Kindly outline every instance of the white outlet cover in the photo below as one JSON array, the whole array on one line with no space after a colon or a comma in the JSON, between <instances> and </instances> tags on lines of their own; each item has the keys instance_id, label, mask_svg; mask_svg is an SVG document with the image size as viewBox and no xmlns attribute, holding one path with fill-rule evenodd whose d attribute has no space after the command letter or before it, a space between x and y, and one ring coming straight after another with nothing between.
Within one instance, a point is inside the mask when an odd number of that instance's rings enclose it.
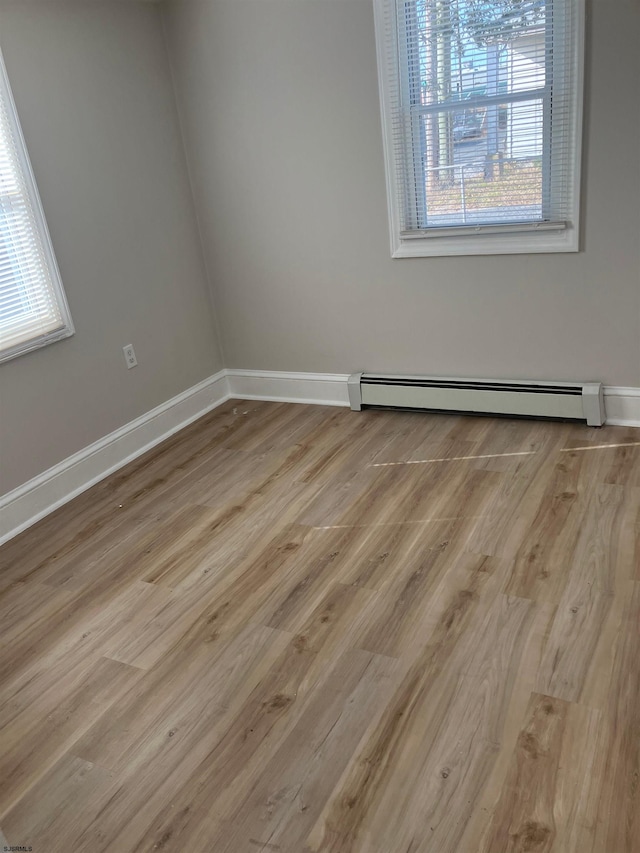
<instances>
[{"instance_id":1,"label":"white outlet cover","mask_svg":"<svg viewBox=\"0 0 640 853\"><path fill-rule=\"evenodd\" d=\"M130 344L123 347L123 352L125 357L126 365L129 370L137 365L137 361L134 350L133 345Z\"/></svg>"}]
</instances>

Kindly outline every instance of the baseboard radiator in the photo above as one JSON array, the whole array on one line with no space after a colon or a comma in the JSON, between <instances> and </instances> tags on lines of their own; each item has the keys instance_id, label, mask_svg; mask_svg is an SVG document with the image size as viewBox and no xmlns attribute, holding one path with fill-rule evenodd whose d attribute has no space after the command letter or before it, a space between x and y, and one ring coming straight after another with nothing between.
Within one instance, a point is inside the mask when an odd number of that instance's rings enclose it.
<instances>
[{"instance_id":1,"label":"baseboard radiator","mask_svg":"<svg viewBox=\"0 0 640 853\"><path fill-rule=\"evenodd\" d=\"M585 421L590 426L600 426L606 421L601 383L574 383L531 381L486 380L359 373L350 376L348 382L350 408L354 410L370 407L413 409L428 411Z\"/></svg>"}]
</instances>

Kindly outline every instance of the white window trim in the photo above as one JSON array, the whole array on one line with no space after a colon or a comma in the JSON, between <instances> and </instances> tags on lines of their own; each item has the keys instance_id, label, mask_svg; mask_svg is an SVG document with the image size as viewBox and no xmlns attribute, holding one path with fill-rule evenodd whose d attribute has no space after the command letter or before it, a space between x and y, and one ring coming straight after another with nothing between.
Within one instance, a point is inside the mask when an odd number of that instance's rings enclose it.
<instances>
[{"instance_id":1,"label":"white window trim","mask_svg":"<svg viewBox=\"0 0 640 853\"><path fill-rule=\"evenodd\" d=\"M395 38L395 20L393 32L388 29L388 11L390 3L395 5L395 0L373 0L378 74L390 236L392 258L409 258L438 256L578 252L580 228L580 193L584 86L585 0L575 0L575 40L572 67L575 83L572 95L571 149L572 153L569 208L571 219L556 229L548 223L523 227L518 225L478 226L465 226L449 229L448 235L431 233L422 237L418 232L402 236L396 165L393 155L394 145L391 107L393 100L390 75L386 73L391 50L395 51L388 41Z\"/></svg>"},{"instance_id":2,"label":"white window trim","mask_svg":"<svg viewBox=\"0 0 640 853\"><path fill-rule=\"evenodd\" d=\"M15 139L19 159L28 193L51 277L51 281L62 319L63 326L50 333L40 335L23 341L10 348L0 352L0 364L22 355L73 335L75 331L44 213L35 178L28 154L11 89L1 49L0 51L0 95L7 106L8 119Z\"/></svg>"}]
</instances>

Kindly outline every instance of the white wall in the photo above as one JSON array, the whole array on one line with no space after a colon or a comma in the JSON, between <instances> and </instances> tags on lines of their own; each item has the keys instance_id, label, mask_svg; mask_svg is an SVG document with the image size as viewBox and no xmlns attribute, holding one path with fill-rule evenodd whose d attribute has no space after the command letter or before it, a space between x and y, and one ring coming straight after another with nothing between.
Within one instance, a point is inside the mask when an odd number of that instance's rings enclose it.
<instances>
[{"instance_id":1,"label":"white wall","mask_svg":"<svg viewBox=\"0 0 640 853\"><path fill-rule=\"evenodd\" d=\"M492 377L594 379L615 385L640 386L640 175L638 102L640 10L637 0L589 0L582 252L578 254L390 260L371 0L168 0L163 16L179 94L199 214L207 248L227 367L348 373L359 369Z\"/></svg>"},{"instance_id":2,"label":"white wall","mask_svg":"<svg viewBox=\"0 0 640 853\"><path fill-rule=\"evenodd\" d=\"M204 272L158 7L131 2L68 2L61 0L0 0L0 41L76 328L76 336L0 366L0 402L1 494L219 370L222 365ZM133 342L140 366L127 372L121 347Z\"/></svg>"}]
</instances>

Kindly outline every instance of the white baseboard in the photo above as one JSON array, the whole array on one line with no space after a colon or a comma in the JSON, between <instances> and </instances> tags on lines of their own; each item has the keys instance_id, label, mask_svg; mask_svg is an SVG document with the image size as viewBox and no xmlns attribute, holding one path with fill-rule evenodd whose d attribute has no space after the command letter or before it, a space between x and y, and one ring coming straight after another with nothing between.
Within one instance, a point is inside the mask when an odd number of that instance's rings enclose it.
<instances>
[{"instance_id":1,"label":"white baseboard","mask_svg":"<svg viewBox=\"0 0 640 853\"><path fill-rule=\"evenodd\" d=\"M604 392L606 416L606 424L613 425L640 427L640 388L632 387L605 386Z\"/></svg>"},{"instance_id":2,"label":"white baseboard","mask_svg":"<svg viewBox=\"0 0 640 853\"><path fill-rule=\"evenodd\" d=\"M226 371L221 371L178 395L71 456L12 491L0 497L0 544L10 539L154 446L226 401L230 396Z\"/></svg>"},{"instance_id":3,"label":"white baseboard","mask_svg":"<svg viewBox=\"0 0 640 853\"><path fill-rule=\"evenodd\" d=\"M247 399L302 403L348 407L349 403L347 387L348 374L293 373L252 370L232 370L226 370L229 381L231 396L240 399Z\"/></svg>"},{"instance_id":4,"label":"white baseboard","mask_svg":"<svg viewBox=\"0 0 640 853\"><path fill-rule=\"evenodd\" d=\"M94 443L0 498L0 544L8 540L148 450L230 398L264 400L348 407L347 374L327 374L240 370L223 370ZM640 388L608 386L604 389L607 424L640 427Z\"/></svg>"}]
</instances>

